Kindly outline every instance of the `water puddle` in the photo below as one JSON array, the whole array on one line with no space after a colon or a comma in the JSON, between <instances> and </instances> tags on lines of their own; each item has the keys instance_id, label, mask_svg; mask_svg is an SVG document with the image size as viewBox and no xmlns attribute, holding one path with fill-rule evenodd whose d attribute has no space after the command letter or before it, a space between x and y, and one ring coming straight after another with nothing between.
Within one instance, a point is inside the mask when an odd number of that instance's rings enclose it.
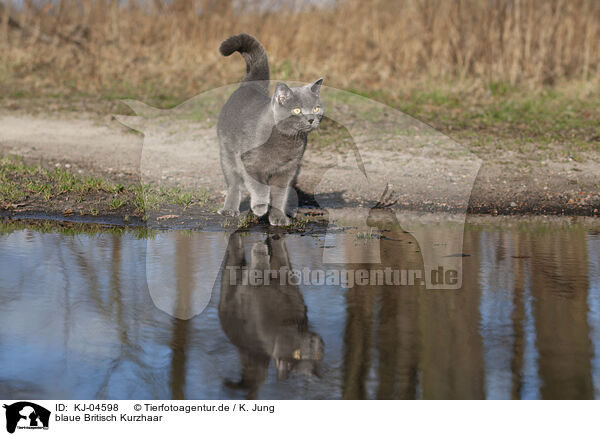
<instances>
[{"instance_id":1,"label":"water puddle","mask_svg":"<svg viewBox=\"0 0 600 436\"><path fill-rule=\"evenodd\" d=\"M450 255L462 262L461 289L432 289L419 244L409 231L374 235L343 232L316 235L270 231L266 229L233 232L173 231L148 234L109 231L92 234L5 228L0 238L0 398L126 399L331 398L600 398L600 233L590 226L566 223L546 224L501 222L497 225L468 225L464 230L462 252ZM378 243L378 262L362 261L355 251L375 238ZM327 249L345 262L324 262ZM454 280L445 270L432 280Z\"/></svg>"}]
</instances>

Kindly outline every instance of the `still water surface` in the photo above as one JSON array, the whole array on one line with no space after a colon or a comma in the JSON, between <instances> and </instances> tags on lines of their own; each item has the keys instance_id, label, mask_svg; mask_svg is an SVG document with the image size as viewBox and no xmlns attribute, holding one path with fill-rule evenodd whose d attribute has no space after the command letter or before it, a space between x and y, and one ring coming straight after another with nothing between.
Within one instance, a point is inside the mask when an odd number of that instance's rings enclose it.
<instances>
[{"instance_id":1,"label":"still water surface","mask_svg":"<svg viewBox=\"0 0 600 436\"><path fill-rule=\"evenodd\" d=\"M586 226L563 224L555 225L469 226L464 233L462 290L427 290L422 286L357 285L350 289L326 284L235 286L226 267L252 265L262 267L320 268L324 241L322 236L292 234L184 232L163 232L149 240L131 233L80 234L42 233L30 229L10 231L0 236L0 398L124 399L337 398L423 398L427 399L480 398L600 398L600 235ZM381 240L381 266L419 267L418 248L392 238ZM204 303L192 295L195 283L207 280L206 270L221 271ZM208 304L198 316L173 317L165 307L170 304L171 312ZM155 290L171 282L176 294ZM220 249L227 254L224 259L209 256Z\"/></svg>"}]
</instances>

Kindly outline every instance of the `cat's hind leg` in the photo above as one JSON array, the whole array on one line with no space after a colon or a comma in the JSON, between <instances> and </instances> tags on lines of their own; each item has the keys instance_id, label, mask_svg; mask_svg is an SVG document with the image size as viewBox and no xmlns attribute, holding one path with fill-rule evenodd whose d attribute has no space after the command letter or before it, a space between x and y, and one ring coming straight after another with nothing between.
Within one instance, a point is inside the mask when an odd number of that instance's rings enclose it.
<instances>
[{"instance_id":1,"label":"cat's hind leg","mask_svg":"<svg viewBox=\"0 0 600 436\"><path fill-rule=\"evenodd\" d=\"M299 204L298 196L296 191L291 184L288 188L287 197L287 202L285 208L285 212L289 217L294 218L296 217Z\"/></svg>"}]
</instances>

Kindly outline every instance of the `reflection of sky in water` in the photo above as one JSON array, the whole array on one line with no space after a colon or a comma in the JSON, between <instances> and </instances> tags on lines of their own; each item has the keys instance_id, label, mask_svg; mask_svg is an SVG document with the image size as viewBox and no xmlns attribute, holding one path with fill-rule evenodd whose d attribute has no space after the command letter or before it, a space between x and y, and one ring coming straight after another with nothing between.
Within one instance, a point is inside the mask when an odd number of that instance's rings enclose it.
<instances>
[{"instance_id":1,"label":"reflection of sky in water","mask_svg":"<svg viewBox=\"0 0 600 436\"><path fill-rule=\"evenodd\" d=\"M522 393L522 399L538 399L540 395L540 381L537 375L538 368L537 361L539 357L536 346L536 338L535 323L533 311L533 296L531 295L530 272L528 267L525 277L524 304L524 310L525 314L524 331L525 335L524 340L524 361L522 373L523 380Z\"/></svg>"},{"instance_id":2,"label":"reflection of sky in water","mask_svg":"<svg viewBox=\"0 0 600 436\"><path fill-rule=\"evenodd\" d=\"M593 379L596 399L600 399L600 279L600 236L596 235L591 235L588 240L587 246L589 261L590 286L588 296L589 313L588 314L588 321L590 325L590 336L593 343L594 351L593 366Z\"/></svg>"},{"instance_id":3,"label":"reflection of sky in water","mask_svg":"<svg viewBox=\"0 0 600 436\"><path fill-rule=\"evenodd\" d=\"M484 349L485 375L485 390L487 398L493 399L510 398L511 382L512 374L510 364L513 335L511 316L514 310L513 301L513 292L511 286L513 281L511 264L506 253L502 259L498 259L497 252L503 234L483 232L480 241L480 249L481 257L479 278L481 287L481 299L480 303L481 321L481 333ZM506 252L511 250L510 245L503 248Z\"/></svg>"},{"instance_id":4,"label":"reflection of sky in water","mask_svg":"<svg viewBox=\"0 0 600 436\"><path fill-rule=\"evenodd\" d=\"M241 366L238 351L222 330L218 312L220 287L218 278L209 305L203 313L187 322L175 319L154 306L146 282L146 242L131 235L68 236L27 231L16 231L0 238L0 398L169 398L181 391L186 398L220 398L241 397L242 393L223 386L224 379L239 380ZM478 262L479 304L479 322L470 328L480 333L484 390L486 398L511 398L515 378L520 379L520 398L539 398L542 384L536 326L536 293L531 289L532 258L513 259L516 254L515 231L482 231L477 233L478 242L466 262ZM345 341L348 317L347 291L338 287L324 286L302 286L300 290L308 310L310 329L322 337L326 347L321 378L293 375L285 381L277 381L272 363L266 381L259 391L259 398L341 398L348 345ZM593 349L591 377L598 398L600 389L600 237L589 235L580 250L587 250L589 291L587 296L589 333ZM323 238L291 235L285 239L292 268L322 268L320 263ZM374 398L378 389L380 358L376 349L380 300L374 299L370 348L370 362L364 381L366 396ZM522 361L517 377L513 372L516 335L514 316L518 303L522 308ZM196 232L193 248L209 254L218 242ZM173 267L177 252L176 237L160 235L167 242L164 253ZM422 392L422 383L428 376L428 369L417 362L417 391ZM522 293L516 298L515 278L522 277ZM192 264L202 268L202 254Z\"/></svg>"},{"instance_id":5,"label":"reflection of sky in water","mask_svg":"<svg viewBox=\"0 0 600 436\"><path fill-rule=\"evenodd\" d=\"M515 308L514 302L515 260L513 256L517 255L513 242L506 234L494 232L482 232L480 243L481 260L480 265L481 301L480 303L481 323L480 332L484 347L486 398L491 399L511 398L513 371L512 364L515 336L513 319ZM523 266L524 284L522 291L524 317L523 322L523 364L519 374L522 382L520 399L539 399L539 380L538 376L535 322L533 312L533 298L530 287L530 265L528 259Z\"/></svg>"}]
</instances>

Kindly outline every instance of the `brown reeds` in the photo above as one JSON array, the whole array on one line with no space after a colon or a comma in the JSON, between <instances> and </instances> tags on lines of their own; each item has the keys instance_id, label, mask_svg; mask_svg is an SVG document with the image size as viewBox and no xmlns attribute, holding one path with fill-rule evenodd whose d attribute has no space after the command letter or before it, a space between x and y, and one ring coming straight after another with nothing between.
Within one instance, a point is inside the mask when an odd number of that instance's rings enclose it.
<instances>
[{"instance_id":1,"label":"brown reeds","mask_svg":"<svg viewBox=\"0 0 600 436\"><path fill-rule=\"evenodd\" d=\"M397 90L417 81L427 80L502 82L535 86L552 84L562 80L597 80L600 75L600 3L596 0L349 0L326 3L319 7L296 4L270 5L266 1L206 0L126 0L60 0L55 2L26 0L21 8L5 0L0 16L0 91L5 93L15 89L34 94L154 95L189 96L206 89L236 81L243 75L242 59L223 59L216 50L224 37L241 32L253 33L266 47L270 57L273 78L303 80L325 75L329 86L366 90Z\"/></svg>"}]
</instances>

